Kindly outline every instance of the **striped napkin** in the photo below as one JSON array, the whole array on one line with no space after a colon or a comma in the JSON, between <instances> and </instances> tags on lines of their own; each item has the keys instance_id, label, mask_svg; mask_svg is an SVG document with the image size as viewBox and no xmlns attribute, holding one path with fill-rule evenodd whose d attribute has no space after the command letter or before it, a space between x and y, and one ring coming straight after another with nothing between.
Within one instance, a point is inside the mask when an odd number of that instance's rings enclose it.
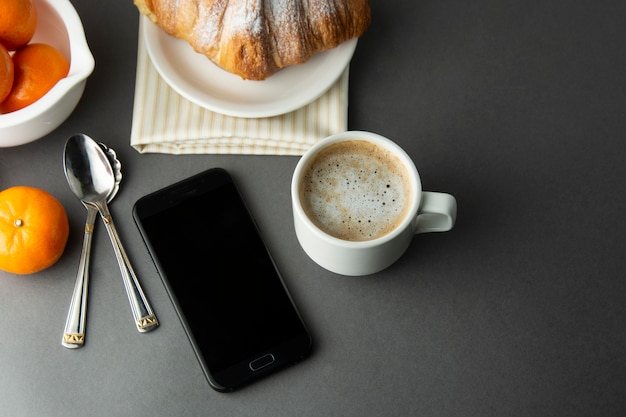
<instances>
[{"instance_id":1,"label":"striped napkin","mask_svg":"<svg viewBox=\"0 0 626 417\"><path fill-rule=\"evenodd\" d=\"M243 118L224 115L208 110L189 101L174 90L163 80L149 58L143 37L143 31L140 25L139 35L137 71L131 132L131 146L141 153L202 154L302 155L308 148L324 137L347 130L348 86L349 67L347 67L334 85L318 99L303 107L287 114L264 118Z\"/></svg>"}]
</instances>

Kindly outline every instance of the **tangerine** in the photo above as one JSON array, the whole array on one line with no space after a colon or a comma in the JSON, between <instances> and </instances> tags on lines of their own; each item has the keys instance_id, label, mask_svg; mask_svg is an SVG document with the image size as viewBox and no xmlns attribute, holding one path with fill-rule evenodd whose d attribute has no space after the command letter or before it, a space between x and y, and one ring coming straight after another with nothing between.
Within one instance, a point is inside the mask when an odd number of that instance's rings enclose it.
<instances>
[{"instance_id":1,"label":"tangerine","mask_svg":"<svg viewBox=\"0 0 626 417\"><path fill-rule=\"evenodd\" d=\"M31 40L35 32L38 18L37 13L37 9L33 0L2 0L2 13L0 13L0 42L7 50L12 51L16 50L25 45Z\"/></svg>"},{"instance_id":2,"label":"tangerine","mask_svg":"<svg viewBox=\"0 0 626 417\"><path fill-rule=\"evenodd\" d=\"M15 274L31 274L47 268L56 263L63 253L69 236L69 223L65 209L59 201L46 191L37 188L26 186L15 186L0 192L0 269Z\"/></svg>"},{"instance_id":3,"label":"tangerine","mask_svg":"<svg viewBox=\"0 0 626 417\"><path fill-rule=\"evenodd\" d=\"M11 90L13 84L14 76L14 67L13 62L9 53L0 43L0 102L2 102L7 96Z\"/></svg>"},{"instance_id":4,"label":"tangerine","mask_svg":"<svg viewBox=\"0 0 626 417\"><path fill-rule=\"evenodd\" d=\"M55 48L49 45L40 43L32 43L18 50L13 54L14 76L13 86L7 97L0 104L0 113L7 113L21 109L33 103L42 97L60 80L68 74L70 65L64 56Z\"/></svg>"}]
</instances>

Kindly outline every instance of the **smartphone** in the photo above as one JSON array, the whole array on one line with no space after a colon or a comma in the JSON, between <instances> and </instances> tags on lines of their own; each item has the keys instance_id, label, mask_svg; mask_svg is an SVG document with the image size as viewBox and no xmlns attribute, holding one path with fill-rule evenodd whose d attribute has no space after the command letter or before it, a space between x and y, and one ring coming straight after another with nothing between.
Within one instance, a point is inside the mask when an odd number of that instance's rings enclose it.
<instances>
[{"instance_id":1,"label":"smartphone","mask_svg":"<svg viewBox=\"0 0 626 417\"><path fill-rule=\"evenodd\" d=\"M312 342L311 337L291 297L231 175L225 169L213 168L141 198L133 206L133 216L210 385L219 392L232 391L306 357L311 350Z\"/></svg>"}]
</instances>

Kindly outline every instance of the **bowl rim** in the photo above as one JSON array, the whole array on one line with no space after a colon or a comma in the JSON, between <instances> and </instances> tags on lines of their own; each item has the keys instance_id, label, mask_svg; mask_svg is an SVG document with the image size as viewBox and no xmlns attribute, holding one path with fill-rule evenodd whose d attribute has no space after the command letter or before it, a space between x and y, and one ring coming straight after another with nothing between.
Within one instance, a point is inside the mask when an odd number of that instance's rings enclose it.
<instances>
[{"instance_id":1,"label":"bowl rim","mask_svg":"<svg viewBox=\"0 0 626 417\"><path fill-rule=\"evenodd\" d=\"M47 111L73 88L88 77L93 72L95 65L95 60L89 48L81 20L76 10L69 0L39 0L40 2L49 4L58 14L64 25L68 35L70 50L70 68L67 76L59 81L53 88L37 101L24 108L10 113L0 114L0 129L16 126L38 117Z\"/></svg>"}]
</instances>

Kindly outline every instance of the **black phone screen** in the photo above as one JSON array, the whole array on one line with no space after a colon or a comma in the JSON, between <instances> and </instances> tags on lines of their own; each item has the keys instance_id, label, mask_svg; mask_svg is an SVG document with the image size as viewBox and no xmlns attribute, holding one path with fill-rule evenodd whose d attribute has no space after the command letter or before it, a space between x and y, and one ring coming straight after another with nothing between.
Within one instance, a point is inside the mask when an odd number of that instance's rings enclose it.
<instances>
[{"instance_id":1,"label":"black phone screen","mask_svg":"<svg viewBox=\"0 0 626 417\"><path fill-rule=\"evenodd\" d=\"M230 390L304 357L310 349L310 337L258 232L257 228L229 174L220 169L213 169L140 199L134 207L134 217L177 309L211 384L218 390Z\"/></svg>"}]
</instances>

